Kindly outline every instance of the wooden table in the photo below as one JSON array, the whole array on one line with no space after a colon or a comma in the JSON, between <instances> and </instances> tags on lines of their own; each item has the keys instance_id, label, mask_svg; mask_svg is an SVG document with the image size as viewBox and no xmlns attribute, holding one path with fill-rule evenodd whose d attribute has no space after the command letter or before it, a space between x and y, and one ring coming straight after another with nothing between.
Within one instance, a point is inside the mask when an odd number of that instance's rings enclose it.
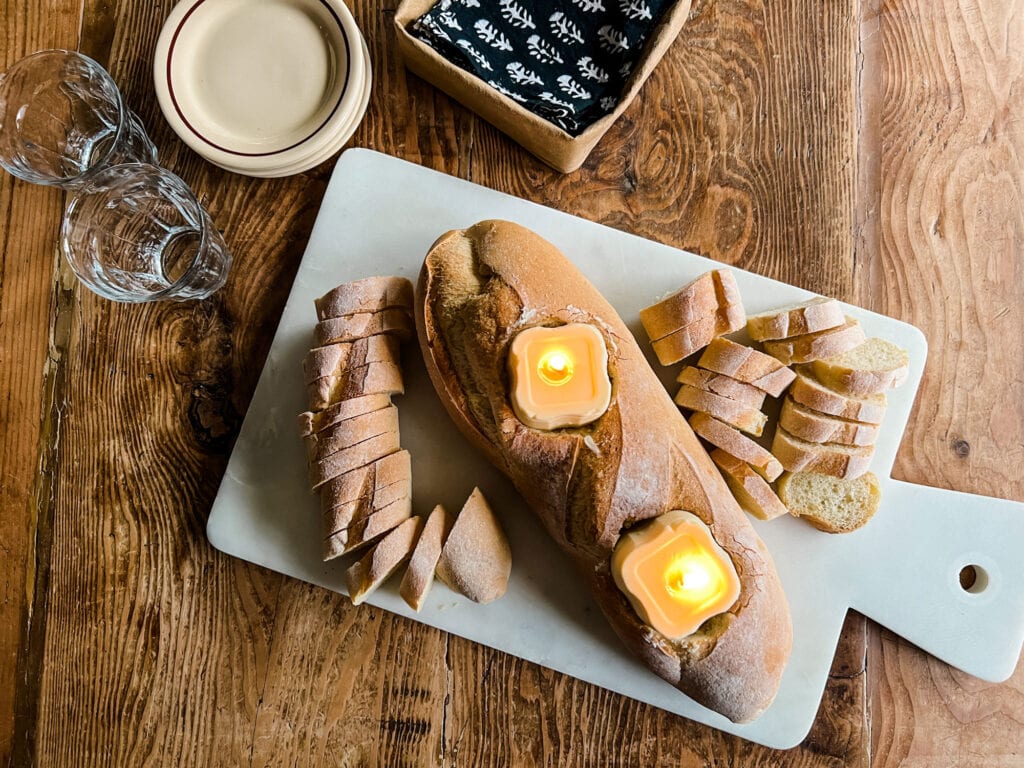
<instances>
[{"instance_id":1,"label":"wooden table","mask_svg":"<svg viewBox=\"0 0 1024 768\"><path fill-rule=\"evenodd\" d=\"M951 669L857 615L850 615L816 724L804 744L787 754L766 750L524 662L221 555L204 538L204 524L333 165L288 180L260 181L221 172L183 147L159 115L151 82L151 52L170 4L131 0L1 0L2 66L38 48L79 48L108 66L161 149L161 161L192 184L226 234L237 259L226 289L204 303L121 306L98 299L78 286L58 253L59 192L0 179L0 765L712 766L1019 766L1024 764L1024 666L1003 685L986 684ZM912 481L1024 501L1024 0L698 0L684 32L643 91L579 173L561 177L405 69L396 58L391 23L394 1L357 0L353 10L369 42L376 81L369 111L353 142L889 314L923 328L932 353L895 472Z\"/></svg>"}]
</instances>

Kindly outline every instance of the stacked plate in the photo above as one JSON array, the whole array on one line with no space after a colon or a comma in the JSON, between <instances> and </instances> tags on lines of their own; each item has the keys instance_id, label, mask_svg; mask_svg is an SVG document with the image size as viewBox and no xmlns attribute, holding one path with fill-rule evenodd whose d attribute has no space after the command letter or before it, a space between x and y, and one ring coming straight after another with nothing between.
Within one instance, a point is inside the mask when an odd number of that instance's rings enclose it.
<instances>
[{"instance_id":1,"label":"stacked plate","mask_svg":"<svg viewBox=\"0 0 1024 768\"><path fill-rule=\"evenodd\" d=\"M314 167L338 152L352 135L366 111L372 84L368 48L347 7L339 0L183 0L171 11L157 43L154 67L156 91L163 114L182 140L211 163L237 173L264 178L292 175Z\"/></svg>"}]
</instances>

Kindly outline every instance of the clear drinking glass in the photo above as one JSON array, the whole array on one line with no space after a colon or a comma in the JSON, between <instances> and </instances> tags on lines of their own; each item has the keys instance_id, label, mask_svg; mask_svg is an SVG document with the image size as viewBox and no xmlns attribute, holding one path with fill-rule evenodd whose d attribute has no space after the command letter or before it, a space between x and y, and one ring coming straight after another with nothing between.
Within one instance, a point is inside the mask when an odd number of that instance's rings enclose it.
<instances>
[{"instance_id":1,"label":"clear drinking glass","mask_svg":"<svg viewBox=\"0 0 1024 768\"><path fill-rule=\"evenodd\" d=\"M172 173L154 165L133 163L114 166L93 173L88 184L76 192L67 207L62 225L61 244L70 266L85 285L104 298L124 302L141 302L168 299L185 300L206 298L225 284L232 258L220 233L185 183Z\"/></svg>"},{"instance_id":2,"label":"clear drinking glass","mask_svg":"<svg viewBox=\"0 0 1024 768\"><path fill-rule=\"evenodd\" d=\"M80 53L63 50L45 50L21 59L0 76L0 165L13 175L29 182L73 189L87 183L91 174L118 163L137 162L156 163L157 152L138 117L126 107L116 83L101 65Z\"/></svg>"}]
</instances>

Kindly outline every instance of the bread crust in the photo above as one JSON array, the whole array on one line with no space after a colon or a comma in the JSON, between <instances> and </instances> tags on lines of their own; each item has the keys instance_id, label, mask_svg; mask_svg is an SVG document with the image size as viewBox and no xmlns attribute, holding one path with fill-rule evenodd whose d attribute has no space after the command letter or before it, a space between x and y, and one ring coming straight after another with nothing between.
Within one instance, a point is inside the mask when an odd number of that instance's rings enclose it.
<instances>
[{"instance_id":1,"label":"bread crust","mask_svg":"<svg viewBox=\"0 0 1024 768\"><path fill-rule=\"evenodd\" d=\"M555 247L527 229L509 222L483 221L466 230L444 233L427 253L416 294L416 326L427 369L440 398L463 434L511 479L552 536L576 564L617 634L651 669L703 705L739 723L757 717L773 700L792 645L792 629L787 603L770 557L708 456L655 375L626 326L602 296ZM617 540L627 527L675 509L689 510L709 525L715 539L730 554L742 581L741 597L729 612L709 620L696 633L672 642L642 623L613 581L609 560ZM516 419L507 396L506 353L513 336L526 327L586 321L599 329L607 342L613 390L611 406L601 418L585 427L547 432L529 429Z\"/></svg>"}]
</instances>

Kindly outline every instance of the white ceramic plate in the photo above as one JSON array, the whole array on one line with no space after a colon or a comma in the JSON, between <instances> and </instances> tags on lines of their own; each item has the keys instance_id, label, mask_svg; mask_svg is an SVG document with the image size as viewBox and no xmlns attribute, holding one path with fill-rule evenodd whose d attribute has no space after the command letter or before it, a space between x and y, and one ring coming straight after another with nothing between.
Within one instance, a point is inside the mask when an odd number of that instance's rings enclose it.
<instances>
[{"instance_id":1,"label":"white ceramic plate","mask_svg":"<svg viewBox=\"0 0 1024 768\"><path fill-rule=\"evenodd\" d=\"M160 107L174 129L188 145L211 162L240 171L269 172L320 156L325 146L334 145L338 130L348 125L362 98L366 64L360 34L346 6L338 0L184 0L172 10L158 40L154 63L154 77Z\"/></svg>"},{"instance_id":2,"label":"white ceramic plate","mask_svg":"<svg viewBox=\"0 0 1024 768\"><path fill-rule=\"evenodd\" d=\"M406 394L398 399L402 445L413 455L413 511L427 514L437 502L456 510L476 484L494 505L509 536L514 562L507 595L480 607L436 584L420 614L413 613L397 594L397 579L370 595L371 604L777 749L799 744L813 723L847 609L852 606L942 659L986 680L1006 679L1014 669L1024 638L1024 505L892 480L891 470L925 366L927 349L923 335L911 325L853 306L844 307L870 334L891 340L911 352L909 382L892 393L872 466L883 488L882 507L866 527L847 535L828 535L792 517L752 522L774 557L792 612L795 645L775 702L757 721L739 726L702 707L657 677L625 650L578 579L570 562L551 540L507 480L461 436L437 398L415 344L404 351ZM313 299L340 282L382 273L417 278L425 252L442 232L488 218L506 218L530 227L559 247L602 292L640 339L639 309L719 263L374 152L349 149L338 162L210 516L207 531L213 546L243 559L342 593L347 560L320 562L320 513L316 497L308 493L304 451L294 417L307 406L300 367L316 322ZM755 313L809 298L807 291L738 269L734 272L748 312ZM959 586L958 573L966 563L981 565L989 576L985 589L966 592ZM643 343L654 367L672 389L678 366L661 368Z\"/></svg>"},{"instance_id":3,"label":"white ceramic plate","mask_svg":"<svg viewBox=\"0 0 1024 768\"><path fill-rule=\"evenodd\" d=\"M338 128L333 140L310 157L281 166L259 171L243 168L237 168L227 165L220 166L227 170L257 178L279 178L301 173L325 162L342 149L357 129L365 114L372 90L372 75L368 50L365 41L361 39L361 48L366 60L365 74L361 88L361 96L356 108L346 123Z\"/></svg>"}]
</instances>

